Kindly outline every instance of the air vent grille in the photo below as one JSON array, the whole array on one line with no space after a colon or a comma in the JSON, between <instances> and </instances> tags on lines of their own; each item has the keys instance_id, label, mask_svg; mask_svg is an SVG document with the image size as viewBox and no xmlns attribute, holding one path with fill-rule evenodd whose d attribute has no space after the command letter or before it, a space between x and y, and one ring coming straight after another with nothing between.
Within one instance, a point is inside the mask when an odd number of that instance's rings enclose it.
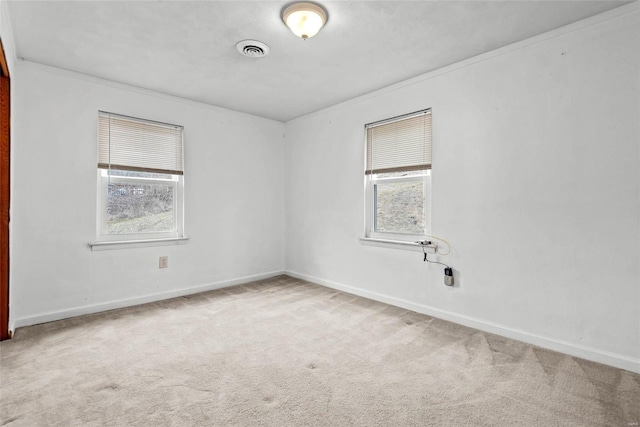
<instances>
[{"instance_id":1,"label":"air vent grille","mask_svg":"<svg viewBox=\"0 0 640 427\"><path fill-rule=\"evenodd\" d=\"M266 56L270 51L269 47L265 44L259 41L255 40L244 40L237 43L236 46L237 49L242 55L253 58L260 58Z\"/></svg>"}]
</instances>

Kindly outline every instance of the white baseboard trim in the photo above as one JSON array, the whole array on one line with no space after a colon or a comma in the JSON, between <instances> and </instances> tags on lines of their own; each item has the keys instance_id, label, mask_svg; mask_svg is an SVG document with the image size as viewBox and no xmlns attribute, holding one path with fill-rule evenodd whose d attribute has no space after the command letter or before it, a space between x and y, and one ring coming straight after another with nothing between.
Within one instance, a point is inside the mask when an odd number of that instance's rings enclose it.
<instances>
[{"instance_id":1,"label":"white baseboard trim","mask_svg":"<svg viewBox=\"0 0 640 427\"><path fill-rule=\"evenodd\" d=\"M422 304L413 303L409 301L335 282L291 271L285 271L284 274L316 284L392 305L483 331L495 334L573 356L638 373L640 373L640 359L635 359L630 357L548 337L541 336L509 328L504 326Z\"/></svg>"},{"instance_id":2,"label":"white baseboard trim","mask_svg":"<svg viewBox=\"0 0 640 427\"><path fill-rule=\"evenodd\" d=\"M57 311L48 312L36 315L11 320L9 330L15 333L16 328L54 321L90 314L148 303L182 296L195 294L207 291L214 290L265 279L285 274L283 270L241 277L188 288L180 289L131 298L117 300L108 302L76 307Z\"/></svg>"}]
</instances>

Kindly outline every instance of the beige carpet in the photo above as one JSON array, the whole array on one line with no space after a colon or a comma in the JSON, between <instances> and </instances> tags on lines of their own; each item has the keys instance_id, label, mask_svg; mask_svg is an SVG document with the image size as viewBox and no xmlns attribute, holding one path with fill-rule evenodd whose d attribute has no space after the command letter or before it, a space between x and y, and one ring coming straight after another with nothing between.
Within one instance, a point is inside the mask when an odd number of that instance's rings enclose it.
<instances>
[{"instance_id":1,"label":"beige carpet","mask_svg":"<svg viewBox=\"0 0 640 427\"><path fill-rule=\"evenodd\" d=\"M57 425L234 426L515 426L637 426L640 419L640 375L571 357L280 275L273 279L177 299L19 329L14 339L0 344L0 425L21 426Z\"/></svg>"}]
</instances>

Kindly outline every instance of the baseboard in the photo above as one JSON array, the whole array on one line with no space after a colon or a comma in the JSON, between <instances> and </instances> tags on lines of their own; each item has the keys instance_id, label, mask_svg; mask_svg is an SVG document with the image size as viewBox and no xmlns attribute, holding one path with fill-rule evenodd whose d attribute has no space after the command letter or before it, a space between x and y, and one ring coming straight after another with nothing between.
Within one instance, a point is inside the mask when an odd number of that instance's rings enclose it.
<instances>
[{"instance_id":1,"label":"baseboard","mask_svg":"<svg viewBox=\"0 0 640 427\"><path fill-rule=\"evenodd\" d=\"M640 359L635 359L630 357L548 337L541 336L509 328L504 326L448 311L439 309L426 305L414 303L409 301L339 283L291 271L285 271L284 274L316 284L392 305L476 329L495 334L573 356L638 373L640 373Z\"/></svg>"},{"instance_id":2,"label":"baseboard","mask_svg":"<svg viewBox=\"0 0 640 427\"><path fill-rule=\"evenodd\" d=\"M68 309L44 313L33 316L18 318L10 322L10 331L15 332L16 328L54 321L59 320L121 308L133 306L198 293L232 286L270 278L283 274L285 274L283 270L259 274L221 281L193 287L152 294L102 303L76 307Z\"/></svg>"}]
</instances>

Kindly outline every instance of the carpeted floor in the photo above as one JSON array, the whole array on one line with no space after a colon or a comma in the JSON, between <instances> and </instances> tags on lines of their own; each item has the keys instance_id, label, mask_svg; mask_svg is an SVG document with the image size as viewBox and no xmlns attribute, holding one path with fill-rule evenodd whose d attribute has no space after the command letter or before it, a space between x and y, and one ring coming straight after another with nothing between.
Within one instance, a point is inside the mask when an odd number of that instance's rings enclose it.
<instances>
[{"instance_id":1,"label":"carpeted floor","mask_svg":"<svg viewBox=\"0 0 640 427\"><path fill-rule=\"evenodd\" d=\"M513 426L637 426L640 419L640 375L571 357L284 276L263 281L151 304L18 329L15 339L0 343L0 425L21 426L55 425L174 426Z\"/></svg>"}]
</instances>

